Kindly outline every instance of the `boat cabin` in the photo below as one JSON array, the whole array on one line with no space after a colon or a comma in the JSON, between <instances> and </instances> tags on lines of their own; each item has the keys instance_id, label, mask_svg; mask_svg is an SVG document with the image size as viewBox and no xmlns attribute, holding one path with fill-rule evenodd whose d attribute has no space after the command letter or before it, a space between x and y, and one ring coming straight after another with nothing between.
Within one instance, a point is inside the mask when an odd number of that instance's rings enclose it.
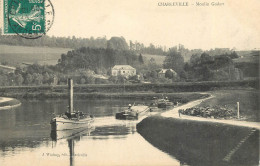
<instances>
[{"instance_id":1,"label":"boat cabin","mask_svg":"<svg viewBox=\"0 0 260 166\"><path fill-rule=\"evenodd\" d=\"M83 112L75 112L69 113L71 112L66 112L65 115L65 117L66 115L68 119L76 118L80 118L80 119L84 117L85 117L85 113L84 115Z\"/></svg>"}]
</instances>

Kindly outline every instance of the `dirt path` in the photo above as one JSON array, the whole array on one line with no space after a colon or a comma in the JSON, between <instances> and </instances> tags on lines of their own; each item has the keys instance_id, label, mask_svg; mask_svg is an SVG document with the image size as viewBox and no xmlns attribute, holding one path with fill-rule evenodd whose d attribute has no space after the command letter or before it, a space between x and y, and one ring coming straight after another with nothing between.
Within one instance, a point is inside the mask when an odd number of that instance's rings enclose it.
<instances>
[{"instance_id":1,"label":"dirt path","mask_svg":"<svg viewBox=\"0 0 260 166\"><path fill-rule=\"evenodd\" d=\"M170 110L160 114L162 115L160 116L166 117L179 118L188 120L199 121L217 123L221 123L233 125L246 127L255 128L259 130L260 130L260 123L258 122L239 121L237 120L226 120L214 119L199 117L183 115L184 114L180 114L180 118L179 115L178 110L181 109L185 109L193 107L199 104L203 101L207 100L214 97L215 96L211 96L205 99L202 99L196 100L180 106L174 108Z\"/></svg>"}]
</instances>

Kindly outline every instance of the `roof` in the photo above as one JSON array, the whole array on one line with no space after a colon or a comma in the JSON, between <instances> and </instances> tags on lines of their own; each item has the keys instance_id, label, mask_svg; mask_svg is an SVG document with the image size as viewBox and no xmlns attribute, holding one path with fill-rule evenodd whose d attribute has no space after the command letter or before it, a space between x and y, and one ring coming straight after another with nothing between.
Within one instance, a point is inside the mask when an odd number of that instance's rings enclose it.
<instances>
[{"instance_id":1,"label":"roof","mask_svg":"<svg viewBox=\"0 0 260 166\"><path fill-rule=\"evenodd\" d=\"M135 70L135 68L131 67L133 66L127 65L116 65L111 69L116 70Z\"/></svg>"},{"instance_id":2,"label":"roof","mask_svg":"<svg viewBox=\"0 0 260 166\"><path fill-rule=\"evenodd\" d=\"M107 79L108 79L108 77L101 75L96 74L92 76L96 77L94 78Z\"/></svg>"},{"instance_id":3,"label":"roof","mask_svg":"<svg viewBox=\"0 0 260 166\"><path fill-rule=\"evenodd\" d=\"M158 72L164 74L165 74L167 70L169 70L174 73L177 73L172 69L162 69Z\"/></svg>"}]
</instances>

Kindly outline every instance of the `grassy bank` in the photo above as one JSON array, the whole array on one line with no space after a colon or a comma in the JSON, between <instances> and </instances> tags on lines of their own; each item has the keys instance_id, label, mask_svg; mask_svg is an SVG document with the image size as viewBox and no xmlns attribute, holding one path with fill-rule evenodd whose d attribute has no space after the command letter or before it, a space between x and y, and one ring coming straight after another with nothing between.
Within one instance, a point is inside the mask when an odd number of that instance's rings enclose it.
<instances>
[{"instance_id":1,"label":"grassy bank","mask_svg":"<svg viewBox=\"0 0 260 166\"><path fill-rule=\"evenodd\" d=\"M154 96L155 97L161 98L163 94L165 96L166 96L172 101L176 103L176 102L183 103L187 103L187 102L202 98L205 98L209 96L208 94L202 94L194 92L184 92L182 93L74 93L74 98L77 99L97 99L101 98L122 99L122 98L129 99L136 99L141 100L143 99L148 100L152 100ZM68 93L50 93L46 92L44 93L35 93L15 94L7 94L4 96L10 97L15 96L19 98L31 99L32 98L44 99L51 98L68 98Z\"/></svg>"},{"instance_id":2,"label":"grassy bank","mask_svg":"<svg viewBox=\"0 0 260 166\"><path fill-rule=\"evenodd\" d=\"M201 103L196 107L204 107L211 106L209 107L216 106L225 107L232 110L236 112L237 110L237 102L239 102L240 106L239 105L240 110L241 120L254 121L260 121L259 104L259 92L255 90L245 90L239 89L241 90L225 90L215 91L211 92L214 97Z\"/></svg>"},{"instance_id":3,"label":"grassy bank","mask_svg":"<svg viewBox=\"0 0 260 166\"><path fill-rule=\"evenodd\" d=\"M149 94L154 94L156 93L161 94L181 92L204 92L218 89L251 88L258 89L258 80L253 80L249 81L244 81L222 82L181 82L170 84L133 84L121 85L111 84L97 85L99 84L93 85L75 85L74 90L75 94L86 94L87 97L89 94L97 96L112 96L109 94L129 94L133 93L138 94L138 93ZM49 97L59 97L66 96L68 90L66 85L52 86L45 85L47 86L28 86L6 87L0 87L0 96L6 96L17 97L15 96L24 97L36 97L41 95Z\"/></svg>"},{"instance_id":4,"label":"grassy bank","mask_svg":"<svg viewBox=\"0 0 260 166\"><path fill-rule=\"evenodd\" d=\"M240 143L242 139L246 137L250 133L251 129L250 128L240 127L223 124L210 123L206 122L187 121L180 119L167 118L159 116L153 116L145 119L137 125L137 131L149 142L156 147L164 151L178 159L182 163L186 163L189 165L195 165L199 166L204 165L253 165L257 165L259 161L259 131L255 131L241 146L234 154L228 162L223 161L226 155Z\"/></svg>"}]
</instances>

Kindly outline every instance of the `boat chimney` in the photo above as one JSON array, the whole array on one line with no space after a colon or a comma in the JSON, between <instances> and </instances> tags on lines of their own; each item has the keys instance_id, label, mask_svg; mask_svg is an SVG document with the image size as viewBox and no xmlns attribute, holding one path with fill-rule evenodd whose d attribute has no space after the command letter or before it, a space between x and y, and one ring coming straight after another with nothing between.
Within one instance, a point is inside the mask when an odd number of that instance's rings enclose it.
<instances>
[{"instance_id":1,"label":"boat chimney","mask_svg":"<svg viewBox=\"0 0 260 166\"><path fill-rule=\"evenodd\" d=\"M73 111L73 81L70 77L68 80L68 86L69 90L68 88L69 92L69 112L72 113Z\"/></svg>"}]
</instances>

